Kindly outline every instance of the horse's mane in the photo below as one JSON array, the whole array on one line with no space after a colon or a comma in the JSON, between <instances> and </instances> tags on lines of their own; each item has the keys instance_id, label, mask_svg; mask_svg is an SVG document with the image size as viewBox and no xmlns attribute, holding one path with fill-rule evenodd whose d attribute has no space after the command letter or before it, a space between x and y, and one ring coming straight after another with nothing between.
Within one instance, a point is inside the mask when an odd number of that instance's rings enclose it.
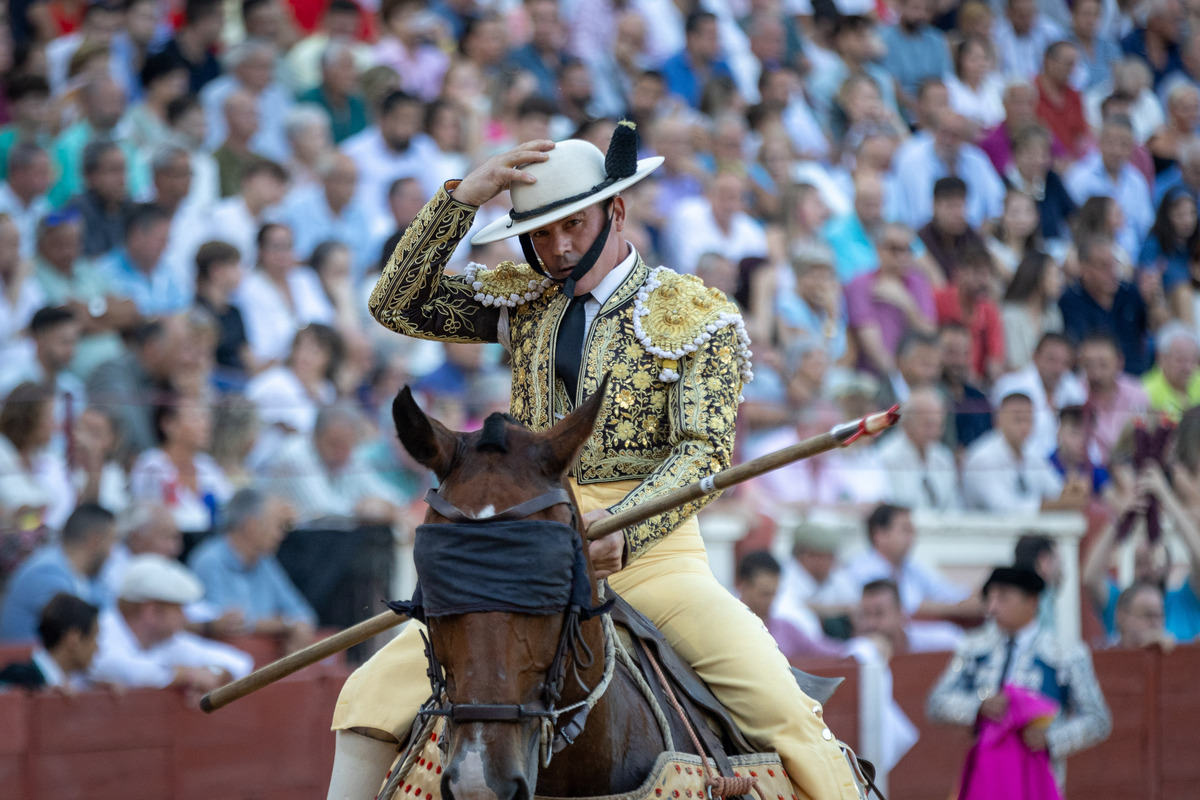
<instances>
[{"instance_id":1,"label":"horse's mane","mask_svg":"<svg viewBox=\"0 0 1200 800\"><path fill-rule=\"evenodd\" d=\"M520 424L510 415L499 412L494 412L485 419L478 441L475 446L476 452L491 451L505 454L509 452L508 439L508 426Z\"/></svg>"}]
</instances>

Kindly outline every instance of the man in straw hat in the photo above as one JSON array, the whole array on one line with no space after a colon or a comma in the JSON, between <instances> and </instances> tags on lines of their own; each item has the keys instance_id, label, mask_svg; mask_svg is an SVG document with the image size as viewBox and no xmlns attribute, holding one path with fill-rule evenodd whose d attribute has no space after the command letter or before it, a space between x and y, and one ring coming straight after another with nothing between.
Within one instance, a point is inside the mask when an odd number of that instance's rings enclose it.
<instances>
[{"instance_id":1,"label":"man in straw hat","mask_svg":"<svg viewBox=\"0 0 1200 800\"><path fill-rule=\"evenodd\" d=\"M637 138L629 123L618 125L607 155L583 140L529 142L488 161L461 181L449 181L425 207L400 242L371 295L370 310L382 324L402 334L445 341L502 342L512 355L511 415L533 430L546 430L611 375L605 403L571 476L587 523L716 472L730 465L737 405L743 382L751 379L748 339L733 303L695 278L647 265L622 235L627 213L620 191L648 176L664 159L636 160ZM850 768L821 718L822 708L799 690L786 661L761 623L720 585L709 570L695 515L708 497L592 542L589 553L597 575L658 625L678 652L694 666L754 743L778 750L800 796L814 799L859 797ZM334 713L339 748L329 798L373 797L427 692L425 656L416 625L412 625L349 678ZM444 275L444 266L481 206L509 188L514 211L473 236L473 245L519 236L527 263L469 268L466 278Z\"/></svg>"}]
</instances>

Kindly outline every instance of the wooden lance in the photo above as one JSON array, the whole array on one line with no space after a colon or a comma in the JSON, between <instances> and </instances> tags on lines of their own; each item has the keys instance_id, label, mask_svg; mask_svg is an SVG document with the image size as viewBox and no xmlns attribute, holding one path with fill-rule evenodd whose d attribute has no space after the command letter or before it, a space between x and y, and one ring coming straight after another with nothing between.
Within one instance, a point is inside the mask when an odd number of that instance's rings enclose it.
<instances>
[{"instance_id":1,"label":"wooden lance","mask_svg":"<svg viewBox=\"0 0 1200 800\"><path fill-rule=\"evenodd\" d=\"M868 416L860 420L839 425L827 432L712 475L647 501L620 513L594 521L586 532L588 540L594 540L631 525L636 524L705 496L731 487L786 465L838 448L847 446L863 436L876 436L899 421L898 406L887 411ZM386 611L267 665L244 677L212 691L202 697L200 706L207 714L300 670L339 653L405 621L409 618L391 611Z\"/></svg>"}]
</instances>

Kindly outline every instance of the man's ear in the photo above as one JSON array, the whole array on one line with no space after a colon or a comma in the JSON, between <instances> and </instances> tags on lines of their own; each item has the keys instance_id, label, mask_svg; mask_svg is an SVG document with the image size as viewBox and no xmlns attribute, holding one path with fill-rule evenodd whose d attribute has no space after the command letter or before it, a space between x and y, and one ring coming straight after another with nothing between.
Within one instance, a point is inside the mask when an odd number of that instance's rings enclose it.
<instances>
[{"instance_id":1,"label":"man's ear","mask_svg":"<svg viewBox=\"0 0 1200 800\"><path fill-rule=\"evenodd\" d=\"M620 195L615 195L611 200L611 212L613 220L612 225L612 231L619 233L623 231L624 223L626 219L626 210L624 200Z\"/></svg>"}]
</instances>

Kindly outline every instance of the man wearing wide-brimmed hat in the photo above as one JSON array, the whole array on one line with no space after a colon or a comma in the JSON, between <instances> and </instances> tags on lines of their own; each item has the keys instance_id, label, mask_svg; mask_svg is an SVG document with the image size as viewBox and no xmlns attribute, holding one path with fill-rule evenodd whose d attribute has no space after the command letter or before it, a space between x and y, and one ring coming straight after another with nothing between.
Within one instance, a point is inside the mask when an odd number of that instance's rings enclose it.
<instances>
[{"instance_id":1,"label":"man wearing wide-brimmed hat","mask_svg":"<svg viewBox=\"0 0 1200 800\"><path fill-rule=\"evenodd\" d=\"M452 341L503 343L512 356L511 415L534 431L545 430L598 388L604 375L610 375L607 397L571 476L587 523L717 472L730 464L737 406L743 382L750 380L749 342L735 305L694 277L647 265L622 235L627 215L620 191L648 176L664 159L636 160L637 138L630 123L619 124L606 155L586 141L533 141L488 161L460 182L449 181L422 211L398 245L370 298L371 313L384 325L407 336ZM597 575L653 621L723 701L752 742L779 752L800 796L820 800L858 797L854 778L816 704L799 690L781 653L758 620L717 582L709 569L695 514L712 495L591 543L590 556ZM427 690L425 652L414 624L347 680L334 715L339 747L329 797L373 797L396 750L375 740L403 741ZM465 277L444 275L444 267L480 207L508 188L514 210L473 237L474 245L518 235L527 263L469 267Z\"/></svg>"}]
</instances>

